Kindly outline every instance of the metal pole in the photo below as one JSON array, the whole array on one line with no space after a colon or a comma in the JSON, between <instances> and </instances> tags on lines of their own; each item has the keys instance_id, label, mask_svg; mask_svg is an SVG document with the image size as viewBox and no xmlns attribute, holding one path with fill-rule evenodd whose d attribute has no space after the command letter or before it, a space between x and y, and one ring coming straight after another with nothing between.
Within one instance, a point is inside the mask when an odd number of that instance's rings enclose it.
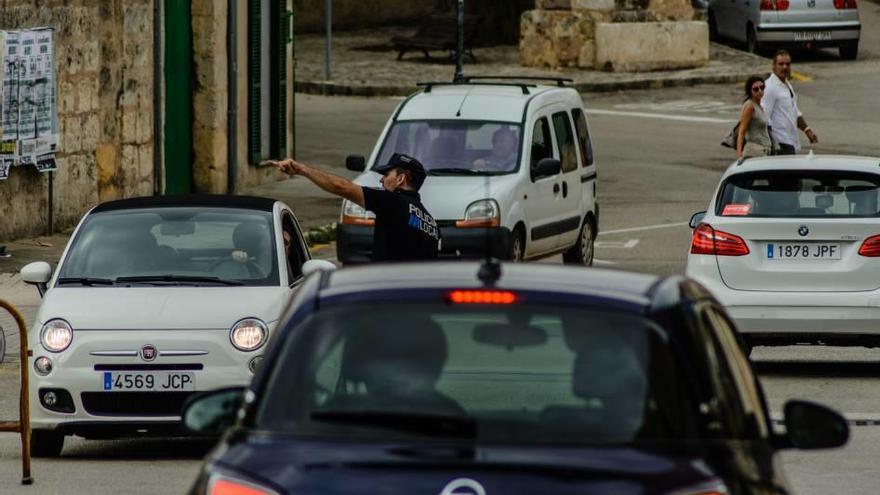
<instances>
[{"instance_id":1,"label":"metal pole","mask_svg":"<svg viewBox=\"0 0 880 495\"><path fill-rule=\"evenodd\" d=\"M457 33L456 62L456 66L454 80L457 82L463 80L462 63L464 44L463 36L464 34L464 0L457 0Z\"/></svg>"},{"instance_id":2,"label":"metal pole","mask_svg":"<svg viewBox=\"0 0 880 495\"><path fill-rule=\"evenodd\" d=\"M331 79L332 51L332 0L326 0L325 3L326 37L325 46L325 79L329 81Z\"/></svg>"}]
</instances>

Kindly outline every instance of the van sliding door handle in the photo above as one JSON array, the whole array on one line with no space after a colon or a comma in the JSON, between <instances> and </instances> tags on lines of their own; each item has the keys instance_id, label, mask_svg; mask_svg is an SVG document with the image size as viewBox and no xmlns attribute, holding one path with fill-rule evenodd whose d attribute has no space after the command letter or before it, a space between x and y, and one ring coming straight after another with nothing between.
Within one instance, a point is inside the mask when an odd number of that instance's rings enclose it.
<instances>
[{"instance_id":1,"label":"van sliding door handle","mask_svg":"<svg viewBox=\"0 0 880 495\"><path fill-rule=\"evenodd\" d=\"M568 190L567 186L567 182L564 182L563 180L562 187L563 198L567 197Z\"/></svg>"}]
</instances>

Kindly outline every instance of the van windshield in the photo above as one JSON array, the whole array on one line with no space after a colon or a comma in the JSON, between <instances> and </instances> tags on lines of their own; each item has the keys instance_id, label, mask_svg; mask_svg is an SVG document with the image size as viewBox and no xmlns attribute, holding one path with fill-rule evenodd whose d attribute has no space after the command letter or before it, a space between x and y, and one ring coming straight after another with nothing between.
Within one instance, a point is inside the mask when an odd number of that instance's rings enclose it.
<instances>
[{"instance_id":1,"label":"van windshield","mask_svg":"<svg viewBox=\"0 0 880 495\"><path fill-rule=\"evenodd\" d=\"M397 121L390 130L374 165L387 163L393 153L403 153L414 157L422 163L429 175L489 175L513 173L517 171L521 146L521 127L517 124L475 121L456 122L442 121Z\"/></svg>"}]
</instances>

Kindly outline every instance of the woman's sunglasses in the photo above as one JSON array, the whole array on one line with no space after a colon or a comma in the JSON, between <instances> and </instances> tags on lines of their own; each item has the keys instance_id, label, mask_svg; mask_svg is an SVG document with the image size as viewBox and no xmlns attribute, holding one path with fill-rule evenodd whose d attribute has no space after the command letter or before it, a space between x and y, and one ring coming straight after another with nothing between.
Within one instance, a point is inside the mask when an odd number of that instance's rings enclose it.
<instances>
[{"instance_id":1,"label":"woman's sunglasses","mask_svg":"<svg viewBox=\"0 0 880 495\"><path fill-rule=\"evenodd\" d=\"M751 88L752 92L755 92L764 91L765 87L764 85L759 85L761 86L754 86Z\"/></svg>"}]
</instances>

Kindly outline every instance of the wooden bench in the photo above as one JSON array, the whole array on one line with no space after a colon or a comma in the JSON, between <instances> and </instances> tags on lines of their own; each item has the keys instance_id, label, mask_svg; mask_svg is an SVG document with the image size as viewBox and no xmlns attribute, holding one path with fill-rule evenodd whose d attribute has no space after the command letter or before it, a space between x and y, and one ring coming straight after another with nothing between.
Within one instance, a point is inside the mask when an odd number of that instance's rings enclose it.
<instances>
[{"instance_id":1,"label":"wooden bench","mask_svg":"<svg viewBox=\"0 0 880 495\"><path fill-rule=\"evenodd\" d=\"M425 58L431 59L430 50L447 50L450 54L450 59L454 59L457 43L457 16L448 14L432 14L423 22L412 36L404 37L393 37L390 42L398 52L398 61L409 51L416 50L423 52ZM471 61L476 62L476 58L470 46L474 34L479 23L480 16L466 15L464 19L464 54L470 57Z\"/></svg>"}]
</instances>

